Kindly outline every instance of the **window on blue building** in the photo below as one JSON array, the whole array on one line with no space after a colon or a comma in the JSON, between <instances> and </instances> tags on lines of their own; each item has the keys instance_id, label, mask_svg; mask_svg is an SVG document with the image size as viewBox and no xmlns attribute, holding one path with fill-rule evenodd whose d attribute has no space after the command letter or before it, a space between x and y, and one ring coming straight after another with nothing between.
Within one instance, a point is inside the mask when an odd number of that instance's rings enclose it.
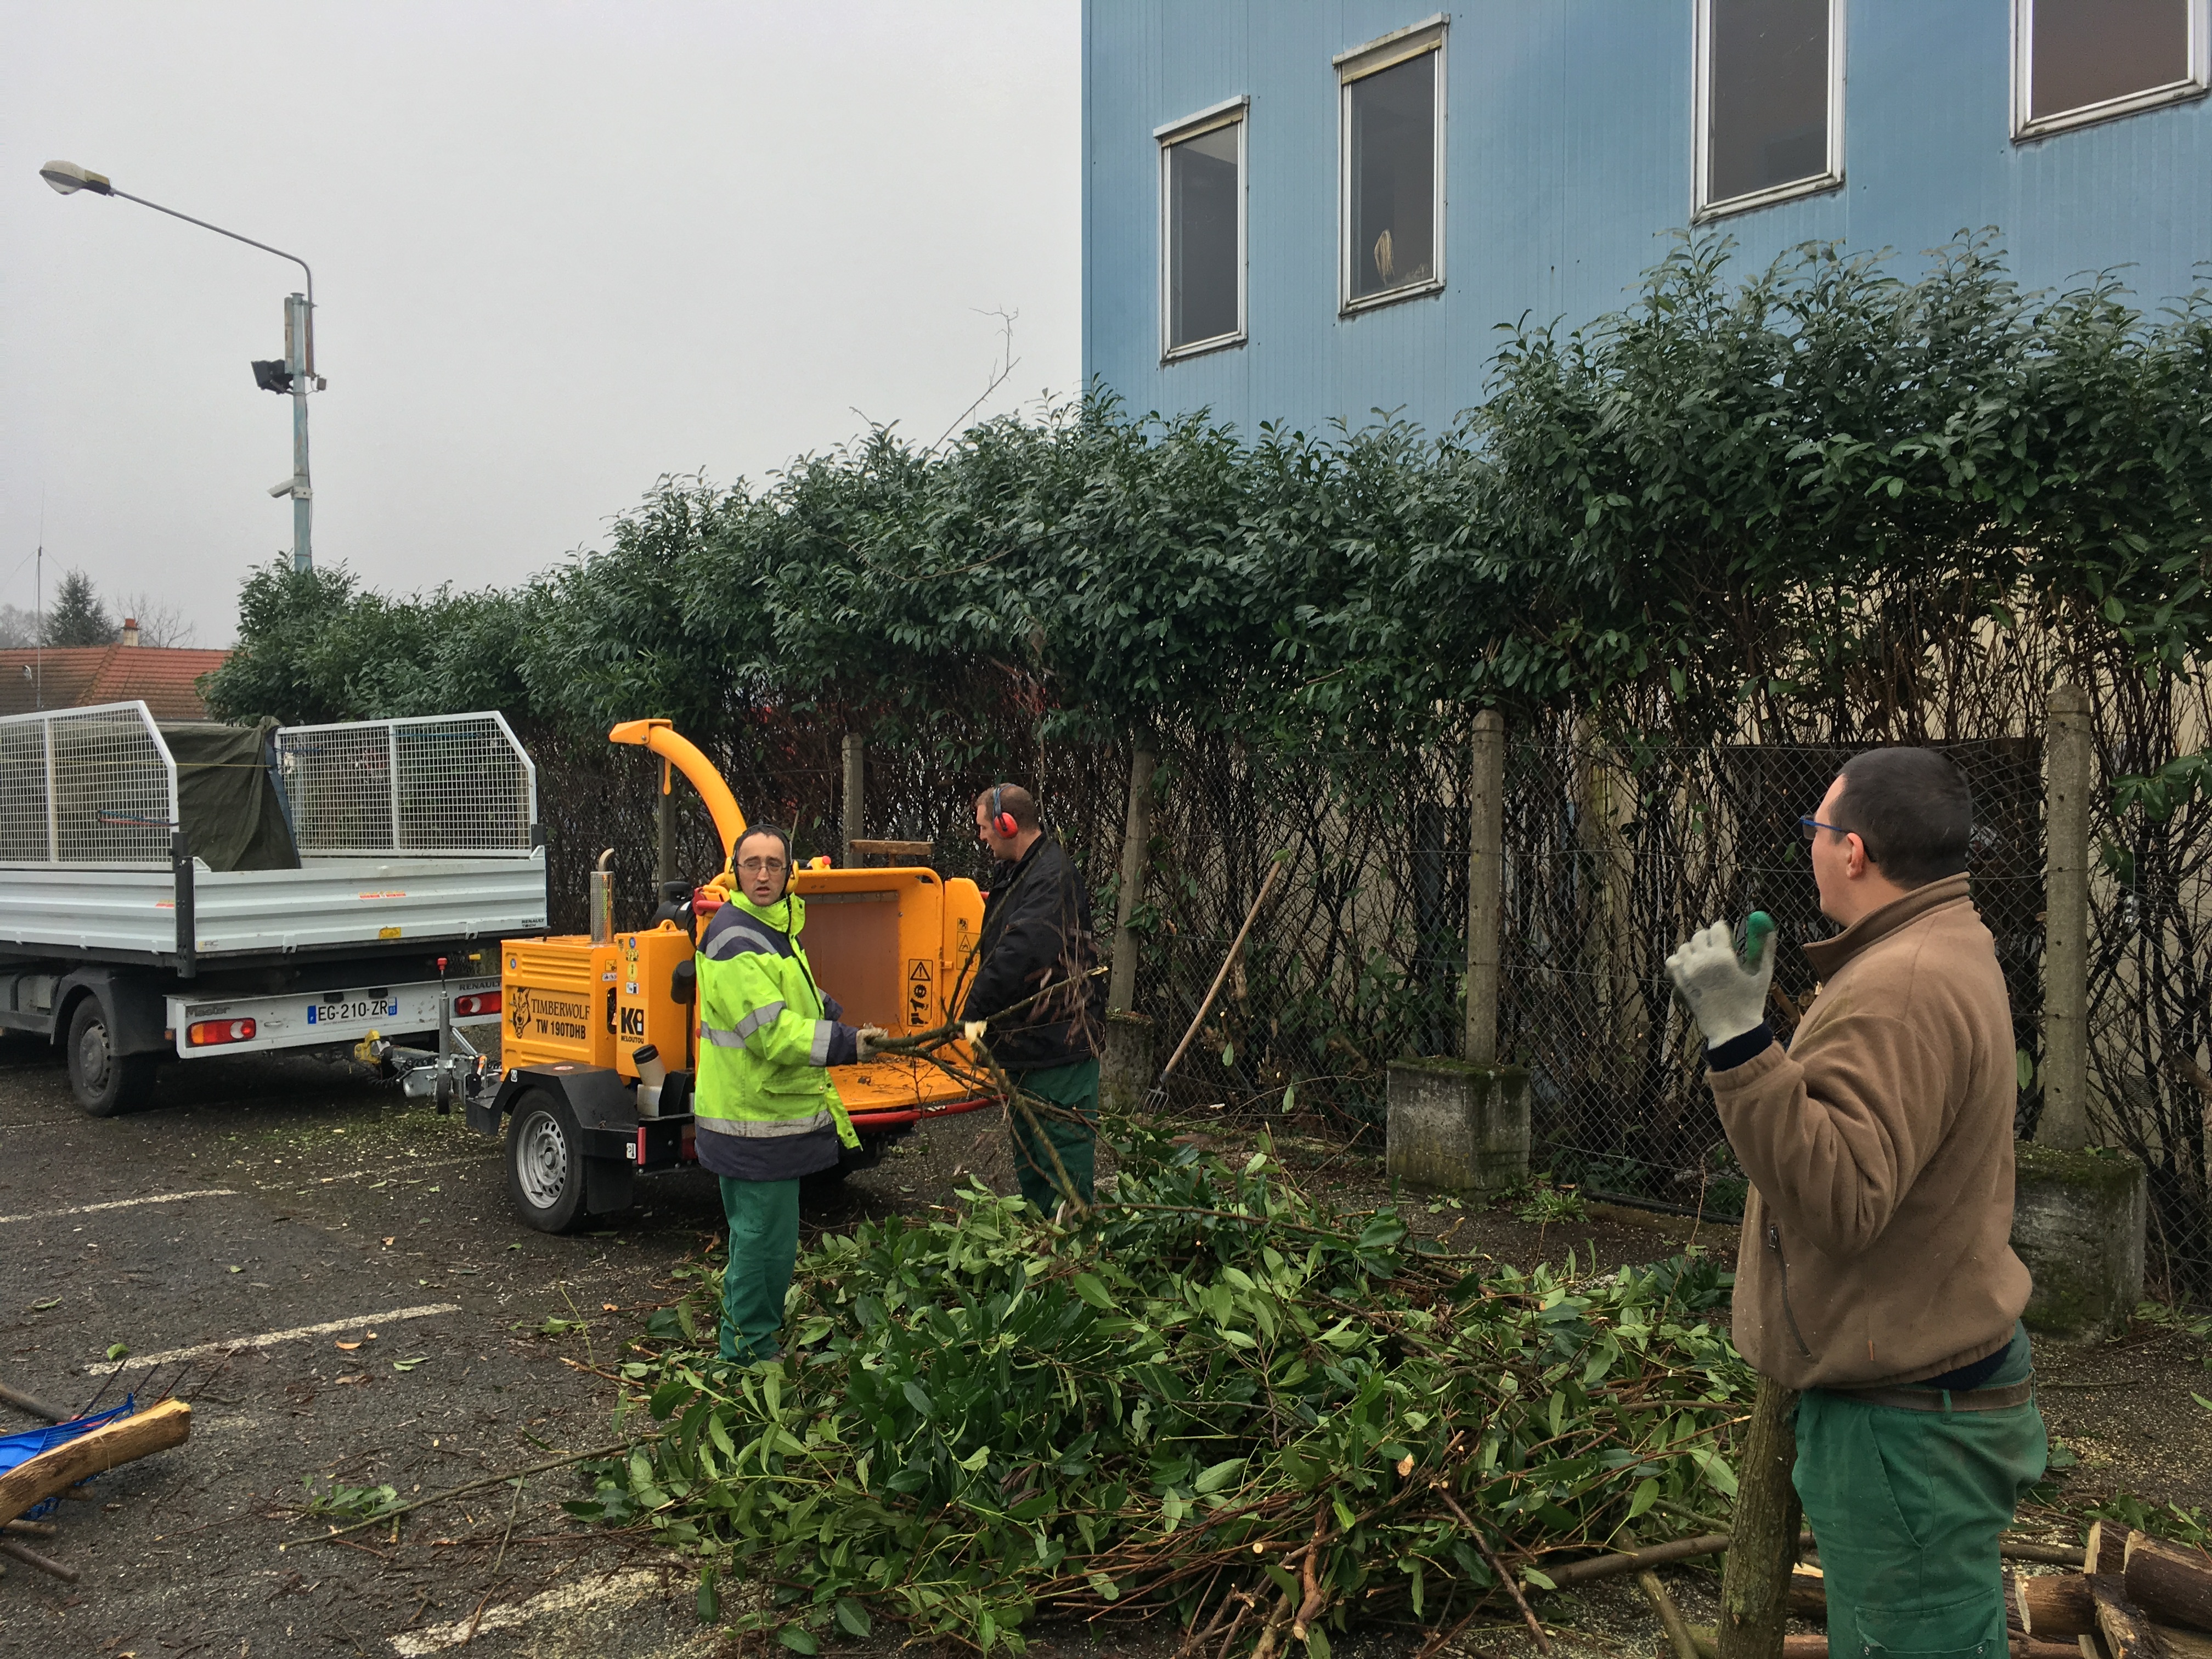
<instances>
[{"instance_id":1,"label":"window on blue building","mask_svg":"<svg viewBox=\"0 0 2212 1659\"><path fill-rule=\"evenodd\" d=\"M1698 0L1697 9L1697 211L1701 216L1737 211L1841 184L1842 0Z\"/></svg>"},{"instance_id":2,"label":"window on blue building","mask_svg":"<svg viewBox=\"0 0 2212 1659\"><path fill-rule=\"evenodd\" d=\"M1434 290L1443 285L1443 27L1432 21L1340 58L1342 244L1341 305L1346 310Z\"/></svg>"},{"instance_id":3,"label":"window on blue building","mask_svg":"<svg viewBox=\"0 0 2212 1659\"><path fill-rule=\"evenodd\" d=\"M1164 357L1174 357L1235 343L1244 338L1244 140L1248 103L1240 99L1157 131L1161 151L1161 307Z\"/></svg>"},{"instance_id":4,"label":"window on blue building","mask_svg":"<svg viewBox=\"0 0 2212 1659\"><path fill-rule=\"evenodd\" d=\"M2207 89L2208 0L2014 0L2014 133L2021 138L2203 94Z\"/></svg>"}]
</instances>

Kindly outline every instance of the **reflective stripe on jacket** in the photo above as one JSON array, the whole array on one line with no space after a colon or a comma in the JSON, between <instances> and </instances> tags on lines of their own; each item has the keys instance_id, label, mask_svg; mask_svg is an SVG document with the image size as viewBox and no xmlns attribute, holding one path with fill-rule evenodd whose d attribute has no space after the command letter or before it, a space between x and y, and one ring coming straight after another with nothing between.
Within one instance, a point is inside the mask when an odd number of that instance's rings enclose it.
<instances>
[{"instance_id":1,"label":"reflective stripe on jacket","mask_svg":"<svg viewBox=\"0 0 2212 1659\"><path fill-rule=\"evenodd\" d=\"M693 1110L702 1131L763 1139L803 1135L833 1127L845 1146L858 1146L858 1138L825 1067L856 1060L856 1034L833 1017L795 937L804 927L805 903L794 895L771 907L759 907L735 894L712 919L696 958L701 1039Z\"/></svg>"}]
</instances>

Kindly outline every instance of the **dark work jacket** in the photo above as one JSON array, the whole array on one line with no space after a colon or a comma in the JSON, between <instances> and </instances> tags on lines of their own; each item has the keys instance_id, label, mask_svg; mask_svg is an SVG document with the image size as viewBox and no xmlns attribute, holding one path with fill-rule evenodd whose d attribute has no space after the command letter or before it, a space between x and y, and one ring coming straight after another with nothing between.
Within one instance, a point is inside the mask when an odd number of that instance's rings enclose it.
<instances>
[{"instance_id":1,"label":"dark work jacket","mask_svg":"<svg viewBox=\"0 0 2212 1659\"><path fill-rule=\"evenodd\" d=\"M974 976L964 1002L963 1018L990 1022L985 1042L992 1059L1009 1071L1042 1070L1089 1060L1097 1053L1103 981L1085 976L1097 963L1088 891L1057 839L1042 836L1019 861L1001 867L986 897ZM1048 987L1048 994L1012 1013L1001 1013Z\"/></svg>"}]
</instances>

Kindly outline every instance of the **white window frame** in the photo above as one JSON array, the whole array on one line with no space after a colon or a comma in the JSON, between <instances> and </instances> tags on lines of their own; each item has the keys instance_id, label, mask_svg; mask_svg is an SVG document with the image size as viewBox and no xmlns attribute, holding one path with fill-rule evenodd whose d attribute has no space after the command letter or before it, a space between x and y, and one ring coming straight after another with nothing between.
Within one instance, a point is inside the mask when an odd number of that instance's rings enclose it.
<instances>
[{"instance_id":1,"label":"white window frame","mask_svg":"<svg viewBox=\"0 0 2212 1659\"><path fill-rule=\"evenodd\" d=\"M1844 108L1846 85L1846 0L1828 0L1826 169L1820 173L1760 191L1724 198L1711 196L1711 0L1694 0L1693 222L1704 222L1839 188L1844 185Z\"/></svg>"},{"instance_id":2,"label":"white window frame","mask_svg":"<svg viewBox=\"0 0 2212 1659\"><path fill-rule=\"evenodd\" d=\"M1331 60L1339 77L1340 134L1339 154L1339 315L1346 316L1441 291L1445 286L1446 171L1448 15L1440 13L1334 56ZM1432 204L1433 250L1431 278L1358 298L1352 297L1352 266L1356 254L1352 222L1351 94L1356 82L1432 52L1436 77Z\"/></svg>"},{"instance_id":3,"label":"white window frame","mask_svg":"<svg viewBox=\"0 0 2212 1659\"><path fill-rule=\"evenodd\" d=\"M2012 67L2011 135L2015 143L2101 122L2143 110L2204 97L2212 82L2212 0L2188 0L2188 73L2176 82L2039 118L2033 117L2033 0L2012 0Z\"/></svg>"},{"instance_id":4,"label":"white window frame","mask_svg":"<svg viewBox=\"0 0 2212 1659\"><path fill-rule=\"evenodd\" d=\"M1243 94L1153 130L1158 149L1159 230L1158 318L1161 362L1176 362L1243 344L1248 340L1248 149L1251 98ZM1174 145L1231 125L1237 127L1237 324L1232 331L1178 345L1171 343L1170 271L1173 255L1170 150Z\"/></svg>"}]
</instances>

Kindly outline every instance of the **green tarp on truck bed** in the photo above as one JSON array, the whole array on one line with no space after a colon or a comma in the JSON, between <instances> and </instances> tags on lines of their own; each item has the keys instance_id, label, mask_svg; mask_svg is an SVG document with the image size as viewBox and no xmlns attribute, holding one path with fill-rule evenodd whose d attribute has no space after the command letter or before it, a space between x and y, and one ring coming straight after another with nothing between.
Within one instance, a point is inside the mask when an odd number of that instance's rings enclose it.
<instances>
[{"instance_id":1,"label":"green tarp on truck bed","mask_svg":"<svg viewBox=\"0 0 2212 1659\"><path fill-rule=\"evenodd\" d=\"M254 726L161 722L158 728L176 764L180 816L191 853L216 872L299 868L300 861L272 759L271 743L277 722L270 719Z\"/></svg>"}]
</instances>

